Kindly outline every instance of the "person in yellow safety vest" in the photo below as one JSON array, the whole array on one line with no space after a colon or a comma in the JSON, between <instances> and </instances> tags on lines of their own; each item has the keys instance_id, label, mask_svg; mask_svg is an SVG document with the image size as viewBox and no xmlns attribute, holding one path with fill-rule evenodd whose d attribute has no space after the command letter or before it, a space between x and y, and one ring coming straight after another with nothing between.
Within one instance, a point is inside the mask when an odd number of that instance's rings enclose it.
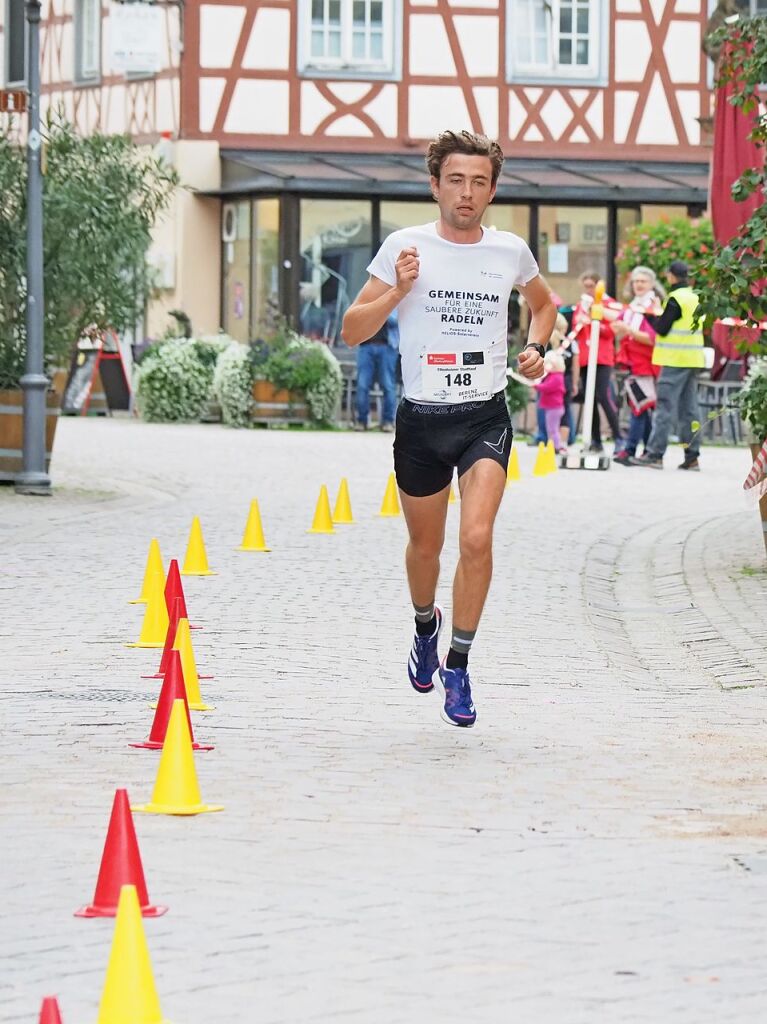
<instances>
[{"instance_id":1,"label":"person in yellow safety vest","mask_svg":"<svg viewBox=\"0 0 767 1024\"><path fill-rule=\"evenodd\" d=\"M680 260L674 260L666 273L671 286L662 312L658 315L648 315L647 319L657 332L653 354L653 363L662 367L657 384L657 403L653 421L653 428L643 456L630 459L631 465L661 469L670 433L676 421L680 438L685 446L684 460L677 468L684 470L699 471L700 431L691 426L700 420L698 396L698 373L705 366L704 349L704 337L702 331L694 326L694 315L700 299L688 283L688 265Z\"/></svg>"}]
</instances>

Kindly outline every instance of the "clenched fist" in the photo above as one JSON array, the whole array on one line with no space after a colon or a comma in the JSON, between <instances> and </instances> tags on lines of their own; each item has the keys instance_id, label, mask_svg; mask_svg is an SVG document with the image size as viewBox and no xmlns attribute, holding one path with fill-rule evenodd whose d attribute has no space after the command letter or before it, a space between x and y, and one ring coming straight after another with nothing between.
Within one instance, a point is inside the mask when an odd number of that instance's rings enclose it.
<instances>
[{"instance_id":1,"label":"clenched fist","mask_svg":"<svg viewBox=\"0 0 767 1024\"><path fill-rule=\"evenodd\" d=\"M403 297L409 293L418 277L420 261L416 247L409 247L401 251L395 262L396 280L395 288Z\"/></svg>"}]
</instances>

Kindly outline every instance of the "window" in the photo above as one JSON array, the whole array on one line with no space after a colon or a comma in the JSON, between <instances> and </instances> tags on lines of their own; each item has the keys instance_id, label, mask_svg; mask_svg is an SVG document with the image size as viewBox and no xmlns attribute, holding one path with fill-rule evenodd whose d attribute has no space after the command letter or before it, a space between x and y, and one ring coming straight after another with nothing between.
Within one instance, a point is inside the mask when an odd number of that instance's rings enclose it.
<instances>
[{"instance_id":1,"label":"window","mask_svg":"<svg viewBox=\"0 0 767 1024\"><path fill-rule=\"evenodd\" d=\"M75 11L76 57L75 80L82 83L100 80L101 68L101 9L100 0L76 0Z\"/></svg>"},{"instance_id":2,"label":"window","mask_svg":"<svg viewBox=\"0 0 767 1024\"><path fill-rule=\"evenodd\" d=\"M302 273L299 289L300 314L299 321L302 333L312 338L338 345L342 317L368 278L366 269L371 259L372 207L368 201L350 199L324 200L302 199L300 203L300 249L302 260Z\"/></svg>"},{"instance_id":3,"label":"window","mask_svg":"<svg viewBox=\"0 0 767 1024\"><path fill-rule=\"evenodd\" d=\"M751 15L755 17L767 15L767 0L751 0L750 4L751 8Z\"/></svg>"},{"instance_id":4,"label":"window","mask_svg":"<svg viewBox=\"0 0 767 1024\"><path fill-rule=\"evenodd\" d=\"M586 271L592 271L604 276L607 269L608 251L608 213L606 207L595 207L545 206L539 207L538 261L542 273L553 290L566 304L577 302L580 291L579 275Z\"/></svg>"},{"instance_id":5,"label":"window","mask_svg":"<svg viewBox=\"0 0 767 1024\"><path fill-rule=\"evenodd\" d=\"M25 4L24 0L7 0L6 9L6 82L8 86L24 85L26 81L26 33Z\"/></svg>"},{"instance_id":6,"label":"window","mask_svg":"<svg viewBox=\"0 0 767 1024\"><path fill-rule=\"evenodd\" d=\"M312 72L339 71L367 72L371 74L391 74L394 70L394 42L395 0L304 0L302 7L303 20L301 65L303 70Z\"/></svg>"},{"instance_id":7,"label":"window","mask_svg":"<svg viewBox=\"0 0 767 1024\"><path fill-rule=\"evenodd\" d=\"M607 6L602 0L510 0L509 35L509 50L512 80L528 80L556 78L560 80L594 80L604 75L605 69L600 38L604 38L603 16Z\"/></svg>"},{"instance_id":8,"label":"window","mask_svg":"<svg viewBox=\"0 0 767 1024\"><path fill-rule=\"evenodd\" d=\"M223 264L223 308L222 325L226 333L236 340L246 343L250 340L251 266L251 205L248 200L231 203L224 203L222 208Z\"/></svg>"}]
</instances>

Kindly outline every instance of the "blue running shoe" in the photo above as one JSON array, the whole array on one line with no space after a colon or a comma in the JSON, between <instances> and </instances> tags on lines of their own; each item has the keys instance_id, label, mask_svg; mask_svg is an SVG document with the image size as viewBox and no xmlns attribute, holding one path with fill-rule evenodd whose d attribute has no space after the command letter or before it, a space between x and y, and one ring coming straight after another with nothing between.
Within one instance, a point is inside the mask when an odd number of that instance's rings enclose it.
<instances>
[{"instance_id":1,"label":"blue running shoe","mask_svg":"<svg viewBox=\"0 0 767 1024\"><path fill-rule=\"evenodd\" d=\"M476 713L472 698L468 670L459 668L447 669L444 662L439 667L438 677L439 685L444 695L444 706L441 712L442 718L449 724L460 727L472 727L476 720Z\"/></svg>"},{"instance_id":2,"label":"blue running shoe","mask_svg":"<svg viewBox=\"0 0 767 1024\"><path fill-rule=\"evenodd\" d=\"M408 662L408 675L413 688L420 693L428 693L434 688L432 678L439 668L438 642L443 622L443 611L439 605L435 605L435 613L437 624L434 633L430 636L426 637L415 634L413 644Z\"/></svg>"}]
</instances>

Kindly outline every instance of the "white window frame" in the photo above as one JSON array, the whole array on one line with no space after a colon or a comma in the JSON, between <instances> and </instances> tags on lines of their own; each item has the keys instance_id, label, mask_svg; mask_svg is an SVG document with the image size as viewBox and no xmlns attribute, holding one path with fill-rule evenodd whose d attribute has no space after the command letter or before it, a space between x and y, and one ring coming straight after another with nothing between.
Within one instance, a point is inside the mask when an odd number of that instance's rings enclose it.
<instances>
[{"instance_id":1,"label":"white window frame","mask_svg":"<svg viewBox=\"0 0 767 1024\"><path fill-rule=\"evenodd\" d=\"M761 0L764 10L760 11L757 11L757 0L750 0L750 13L752 17L763 16L767 15L767 3L765 3L765 0Z\"/></svg>"},{"instance_id":2,"label":"white window frame","mask_svg":"<svg viewBox=\"0 0 767 1024\"><path fill-rule=\"evenodd\" d=\"M507 0L507 76L509 81L530 84L547 84L553 81L563 84L607 86L608 82L609 0L590 0L589 35L590 49L588 65L559 64L559 32L561 0L539 0L546 9L548 36L548 60L544 63L520 61L517 56L517 39L521 23L530 8L531 0Z\"/></svg>"},{"instance_id":3,"label":"white window frame","mask_svg":"<svg viewBox=\"0 0 767 1024\"><path fill-rule=\"evenodd\" d=\"M300 73L307 77L362 78L377 78L396 79L401 78L401 46L402 0L383 0L383 57L379 60L356 59L352 54L352 43L353 0L341 0L341 55L337 57L314 57L311 50L312 22L312 0L299 0L298 66Z\"/></svg>"},{"instance_id":4,"label":"white window frame","mask_svg":"<svg viewBox=\"0 0 767 1024\"><path fill-rule=\"evenodd\" d=\"M5 16L4 45L5 85L10 88L26 87L26 77L27 46L28 28L26 20L25 3L21 0L16 0L16 3L20 3L23 15L24 33L24 50L23 55L24 77L20 79L11 79L9 75L10 63L11 40L9 28L10 24L10 8L13 0L6 0L5 7Z\"/></svg>"},{"instance_id":5,"label":"white window frame","mask_svg":"<svg viewBox=\"0 0 767 1024\"><path fill-rule=\"evenodd\" d=\"M74 81L78 84L90 84L100 82L101 78L102 15L101 0L75 0L74 13L75 47L75 70ZM85 67L86 53L85 33L88 26L87 19L89 14L93 18L94 36L91 42L92 51L90 55L91 66Z\"/></svg>"}]
</instances>

